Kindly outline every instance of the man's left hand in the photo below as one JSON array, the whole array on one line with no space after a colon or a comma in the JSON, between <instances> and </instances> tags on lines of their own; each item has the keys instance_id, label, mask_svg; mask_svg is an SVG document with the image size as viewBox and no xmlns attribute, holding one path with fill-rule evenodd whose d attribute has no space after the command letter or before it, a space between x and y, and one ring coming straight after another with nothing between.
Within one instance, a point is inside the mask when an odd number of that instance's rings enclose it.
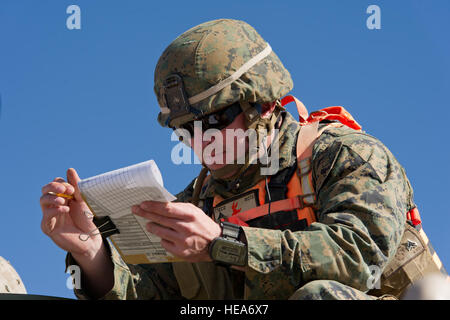
<instances>
[{"instance_id":1,"label":"man's left hand","mask_svg":"<svg viewBox=\"0 0 450 320\"><path fill-rule=\"evenodd\" d=\"M146 226L147 230L161 238L161 245L170 253L187 261L192 262L211 261L208 251L208 247L212 240L220 236L222 231L220 226L215 222L200 209L192 204L188 203L145 201L139 205L132 207L132 213L149 220Z\"/></svg>"}]
</instances>

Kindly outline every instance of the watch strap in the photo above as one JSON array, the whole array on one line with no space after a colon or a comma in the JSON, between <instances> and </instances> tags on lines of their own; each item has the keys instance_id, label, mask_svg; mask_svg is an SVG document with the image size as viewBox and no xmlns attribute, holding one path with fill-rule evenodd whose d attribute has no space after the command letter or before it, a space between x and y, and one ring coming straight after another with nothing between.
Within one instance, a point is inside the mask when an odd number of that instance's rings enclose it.
<instances>
[{"instance_id":1,"label":"watch strap","mask_svg":"<svg viewBox=\"0 0 450 320\"><path fill-rule=\"evenodd\" d=\"M222 232L222 237L228 237L233 239L239 241L239 239L242 229L240 226L227 222L221 222Z\"/></svg>"},{"instance_id":2,"label":"watch strap","mask_svg":"<svg viewBox=\"0 0 450 320\"><path fill-rule=\"evenodd\" d=\"M237 225L227 222L221 222L220 225L222 229L222 233L220 237L216 238L210 243L209 248L209 254L211 258L216 265L224 266L228 267L232 265L244 266L246 265L247 257L246 244L239 240L240 236L243 231L241 227ZM227 251L233 257L230 259L224 259L224 255ZM235 247L235 248L228 251L231 245ZM236 253L241 252L238 259ZM229 247L223 251L218 248L225 248Z\"/></svg>"}]
</instances>

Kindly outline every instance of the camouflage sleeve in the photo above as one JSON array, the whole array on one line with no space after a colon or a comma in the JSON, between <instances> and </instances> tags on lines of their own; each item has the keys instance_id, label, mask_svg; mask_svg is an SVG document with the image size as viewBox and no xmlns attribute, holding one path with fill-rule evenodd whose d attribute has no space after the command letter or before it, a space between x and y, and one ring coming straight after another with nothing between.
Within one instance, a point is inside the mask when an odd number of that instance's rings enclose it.
<instances>
[{"instance_id":1,"label":"camouflage sleeve","mask_svg":"<svg viewBox=\"0 0 450 320\"><path fill-rule=\"evenodd\" d=\"M143 299L147 300L152 299L158 300L171 299L181 299L182 297L174 275L171 263L149 264L142 264L136 265L126 264L121 258L119 253L108 241L104 241L111 256L114 267L114 287L105 295L101 299L107 300L114 300ZM176 202L187 202L191 200L195 178L184 190L176 195ZM92 299L86 290L74 288L74 294L79 299ZM69 252L66 257L66 273L69 265L78 265Z\"/></svg>"},{"instance_id":2,"label":"camouflage sleeve","mask_svg":"<svg viewBox=\"0 0 450 320\"><path fill-rule=\"evenodd\" d=\"M177 284L173 275L171 263L128 265L123 261L115 248L107 241L104 242L111 254L111 258L114 266L114 287L100 299L103 300L128 300L143 299L148 300L153 299L157 300L164 299L180 299L181 297ZM87 300L91 298L88 291L83 289L83 279L81 279L81 288L74 288L74 294L79 299ZM66 272L69 265L77 265L70 253L66 256Z\"/></svg>"},{"instance_id":3,"label":"camouflage sleeve","mask_svg":"<svg viewBox=\"0 0 450 320\"><path fill-rule=\"evenodd\" d=\"M316 187L318 208L317 212L318 222L312 224L306 230L297 232L249 228L244 228L248 244L248 265L250 271L267 274L272 273L276 279L283 279L297 288L306 282L318 279L335 280L363 291L367 291L371 273L369 267L376 266L382 270L395 253L403 233L405 222L405 213L412 207L412 191L403 169L386 147L376 139L365 134L352 132L342 136L334 135L334 129L323 134L314 147L313 160L313 175Z\"/></svg>"}]
</instances>

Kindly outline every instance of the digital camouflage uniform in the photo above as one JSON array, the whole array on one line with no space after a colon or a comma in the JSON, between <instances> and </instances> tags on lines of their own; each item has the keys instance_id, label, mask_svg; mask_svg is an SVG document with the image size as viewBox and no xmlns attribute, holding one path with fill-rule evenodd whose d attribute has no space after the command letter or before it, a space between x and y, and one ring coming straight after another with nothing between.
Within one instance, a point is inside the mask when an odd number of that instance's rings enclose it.
<instances>
[{"instance_id":1,"label":"digital camouflage uniform","mask_svg":"<svg viewBox=\"0 0 450 320\"><path fill-rule=\"evenodd\" d=\"M206 262L186 265L186 272L204 270L208 272L192 272L192 276L214 284L214 289L206 288L201 296L197 287L182 290L173 264L125 265L115 250L111 248L115 282L112 290L105 295L103 299L178 299L182 298L245 299L374 299L366 294L371 278L370 266L378 266L381 271L395 254L405 228L405 215L413 206L412 191L403 169L388 149L378 140L362 132L342 127L327 129L316 142L313 149L313 180L317 197L317 221L303 230L297 232L244 227L248 251L248 262L245 273ZM187 96L193 97L222 81L238 70L244 63L267 48L267 44L252 27L241 21L223 19L205 23L191 29L174 40L161 56L155 71L155 92L162 110L157 119L161 125L171 127L223 108L238 101L261 103L276 101L290 92L293 86L290 75L273 52L223 89L199 101L190 101L189 113L175 119L166 101L163 80L174 72L182 76ZM278 124L280 131L280 151L279 170L296 165L296 141L300 126L289 113L282 111ZM264 178L250 166L238 188L231 191L223 186L227 184L218 177L209 179L202 189L199 205L202 209L204 199L218 193L225 199L251 187ZM177 201L191 202L194 180L185 190L177 195ZM81 290L74 290L78 298L88 298L88 293ZM66 264L75 264L69 253Z\"/></svg>"},{"instance_id":2,"label":"digital camouflage uniform","mask_svg":"<svg viewBox=\"0 0 450 320\"><path fill-rule=\"evenodd\" d=\"M318 202L317 221L303 231L294 232L244 227L248 248L248 265L245 272L245 279L239 276L240 271L230 271L231 279L240 282L233 285L235 295L221 298L275 299L373 299L364 293L370 280L369 266L374 265L383 269L395 252L403 233L406 213L412 205L412 191L403 169L388 149L376 139L364 133L345 128L330 128L321 135L313 149L313 173ZM170 263L147 265L125 265L115 250L112 250L115 279L114 288L103 298L108 299L177 299L181 297ZM295 163L295 145L299 124L287 113L280 129L280 170ZM183 192L177 195L178 201L189 201L192 194L193 182ZM202 197L215 188L212 180L202 193ZM86 297L83 292L76 290L78 298Z\"/></svg>"}]
</instances>

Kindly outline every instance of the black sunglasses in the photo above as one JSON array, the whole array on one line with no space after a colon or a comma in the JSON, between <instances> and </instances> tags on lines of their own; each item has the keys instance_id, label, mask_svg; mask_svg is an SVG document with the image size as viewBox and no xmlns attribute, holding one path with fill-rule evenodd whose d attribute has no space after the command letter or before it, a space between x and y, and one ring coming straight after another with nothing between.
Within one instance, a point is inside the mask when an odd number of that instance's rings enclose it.
<instances>
[{"instance_id":1,"label":"black sunglasses","mask_svg":"<svg viewBox=\"0 0 450 320\"><path fill-rule=\"evenodd\" d=\"M171 128L175 130L179 128L186 129L190 133L193 138L194 135L194 127L195 121L202 121L202 131L205 131L209 129L216 129L221 130L229 126L242 111L242 109L238 101L228 107L212 114L207 115L201 118L185 123L181 125L177 128Z\"/></svg>"}]
</instances>

